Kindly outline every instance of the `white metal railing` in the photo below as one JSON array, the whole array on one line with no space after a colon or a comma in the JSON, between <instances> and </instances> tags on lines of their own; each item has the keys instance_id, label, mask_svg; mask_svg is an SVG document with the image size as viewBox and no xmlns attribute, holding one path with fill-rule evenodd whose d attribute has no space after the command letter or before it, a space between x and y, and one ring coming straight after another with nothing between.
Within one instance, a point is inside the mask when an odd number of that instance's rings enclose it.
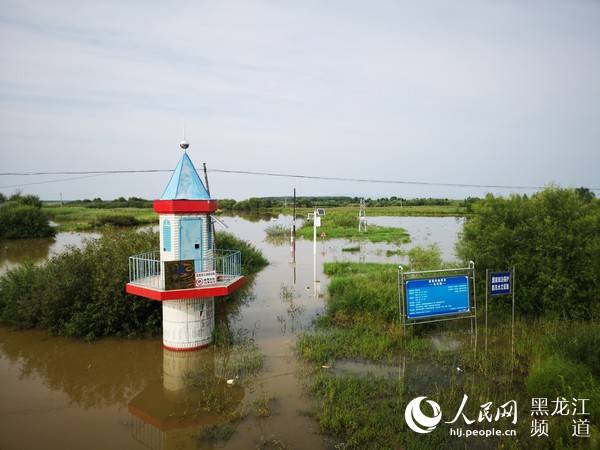
<instances>
[{"instance_id":1,"label":"white metal railing","mask_svg":"<svg viewBox=\"0 0 600 450\"><path fill-rule=\"evenodd\" d=\"M153 251L131 256L129 258L129 282L146 286L162 289L164 285L162 279L160 255L160 251Z\"/></svg>"},{"instance_id":2,"label":"white metal railing","mask_svg":"<svg viewBox=\"0 0 600 450\"><path fill-rule=\"evenodd\" d=\"M213 256L214 264L214 269L217 273L218 279L223 279L224 281L228 281L241 275L241 252L236 250L213 250L214 258Z\"/></svg>"},{"instance_id":3,"label":"white metal railing","mask_svg":"<svg viewBox=\"0 0 600 450\"><path fill-rule=\"evenodd\" d=\"M160 259L160 251L153 251L131 256L129 258L129 282L133 284L164 290L163 263ZM203 271L215 270L217 277L217 284L227 283L241 275L241 255L240 251L234 250L213 250L213 258L202 258Z\"/></svg>"}]
</instances>

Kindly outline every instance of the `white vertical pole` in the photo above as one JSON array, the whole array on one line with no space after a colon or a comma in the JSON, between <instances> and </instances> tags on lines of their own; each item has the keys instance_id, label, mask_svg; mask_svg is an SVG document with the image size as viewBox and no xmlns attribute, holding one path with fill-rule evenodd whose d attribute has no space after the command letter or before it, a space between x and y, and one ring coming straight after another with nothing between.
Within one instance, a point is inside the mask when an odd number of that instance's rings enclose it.
<instances>
[{"instance_id":1,"label":"white vertical pole","mask_svg":"<svg viewBox=\"0 0 600 450\"><path fill-rule=\"evenodd\" d=\"M317 278L316 258L317 256L317 246L316 239L317 229L316 225L317 211L315 207L313 214L313 280L316 284Z\"/></svg>"}]
</instances>

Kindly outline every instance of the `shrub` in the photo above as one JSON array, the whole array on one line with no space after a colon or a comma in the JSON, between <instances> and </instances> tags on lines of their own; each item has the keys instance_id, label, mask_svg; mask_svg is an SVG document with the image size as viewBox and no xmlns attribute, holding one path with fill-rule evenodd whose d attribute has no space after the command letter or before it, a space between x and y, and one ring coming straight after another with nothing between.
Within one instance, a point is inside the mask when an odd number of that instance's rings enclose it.
<instances>
[{"instance_id":1,"label":"shrub","mask_svg":"<svg viewBox=\"0 0 600 450\"><path fill-rule=\"evenodd\" d=\"M22 238L51 237L55 235L55 230L49 224L48 218L40 208L26 204L22 204L17 202L6 202L0 209L0 238L6 238L11 239Z\"/></svg>"},{"instance_id":2,"label":"shrub","mask_svg":"<svg viewBox=\"0 0 600 450\"><path fill-rule=\"evenodd\" d=\"M537 316L548 313L567 318L594 319L600 311L600 208L600 202L593 200L585 200L575 190L550 187L530 197L515 195L509 198L497 198L491 195L473 205L475 215L466 221L457 249L459 255L464 261L473 260L480 269L479 274L485 268L500 270L516 266L516 309L526 315ZM480 278L480 293L486 288Z\"/></svg>"},{"instance_id":3,"label":"shrub","mask_svg":"<svg viewBox=\"0 0 600 450\"><path fill-rule=\"evenodd\" d=\"M27 205L32 206L39 209L42 207L42 203L38 196L32 195L28 195L14 194L8 199L12 202L17 203L23 205Z\"/></svg>"},{"instance_id":4,"label":"shrub","mask_svg":"<svg viewBox=\"0 0 600 450\"><path fill-rule=\"evenodd\" d=\"M93 339L105 336L131 336L157 333L161 328L160 303L125 294L124 286L128 279L128 255L150 250L158 245L157 234L152 232L133 232L110 232L95 240L89 241L83 249L71 248L49 260L42 266L25 265L12 270L0 279L0 321L13 326L23 328L35 327L46 328L57 334Z\"/></svg>"},{"instance_id":5,"label":"shrub","mask_svg":"<svg viewBox=\"0 0 600 450\"><path fill-rule=\"evenodd\" d=\"M57 334L84 338L90 340L107 336L134 336L155 334L161 331L161 312L160 303L124 293L125 285L128 281L128 256L152 250L158 247L158 233L150 231L124 231L108 230L99 239L88 241L83 249L72 248L50 259L42 267L29 264L10 270L0 280L0 322L19 328L44 327ZM255 273L267 262L260 252L250 245L228 234L218 235L222 245L241 250L245 273Z\"/></svg>"},{"instance_id":6,"label":"shrub","mask_svg":"<svg viewBox=\"0 0 600 450\"><path fill-rule=\"evenodd\" d=\"M411 269L416 271L437 269L441 268L443 263L440 250L436 243L428 247L422 247L418 246L414 247L408 251L409 263Z\"/></svg>"}]
</instances>

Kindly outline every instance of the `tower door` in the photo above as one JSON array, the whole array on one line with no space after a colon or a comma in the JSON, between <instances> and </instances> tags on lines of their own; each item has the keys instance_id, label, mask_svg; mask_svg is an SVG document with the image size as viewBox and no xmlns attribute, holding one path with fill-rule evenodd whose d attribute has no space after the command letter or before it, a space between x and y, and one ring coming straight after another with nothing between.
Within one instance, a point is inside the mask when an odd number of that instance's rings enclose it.
<instances>
[{"instance_id":1,"label":"tower door","mask_svg":"<svg viewBox=\"0 0 600 450\"><path fill-rule=\"evenodd\" d=\"M182 218L180 222L180 244L179 246L180 260L195 260L195 271L198 272L202 271L202 220L199 218Z\"/></svg>"}]
</instances>

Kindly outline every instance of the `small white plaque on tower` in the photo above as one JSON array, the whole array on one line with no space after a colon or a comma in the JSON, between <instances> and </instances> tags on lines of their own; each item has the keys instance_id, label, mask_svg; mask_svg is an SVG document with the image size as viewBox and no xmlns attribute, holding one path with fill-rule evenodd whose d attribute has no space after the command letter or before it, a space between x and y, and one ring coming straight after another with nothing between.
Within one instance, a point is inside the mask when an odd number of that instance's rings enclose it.
<instances>
[{"instance_id":1,"label":"small white plaque on tower","mask_svg":"<svg viewBox=\"0 0 600 450\"><path fill-rule=\"evenodd\" d=\"M212 271L198 272L195 273L195 284L197 288L203 287L207 285L217 284L217 276L216 271Z\"/></svg>"}]
</instances>

